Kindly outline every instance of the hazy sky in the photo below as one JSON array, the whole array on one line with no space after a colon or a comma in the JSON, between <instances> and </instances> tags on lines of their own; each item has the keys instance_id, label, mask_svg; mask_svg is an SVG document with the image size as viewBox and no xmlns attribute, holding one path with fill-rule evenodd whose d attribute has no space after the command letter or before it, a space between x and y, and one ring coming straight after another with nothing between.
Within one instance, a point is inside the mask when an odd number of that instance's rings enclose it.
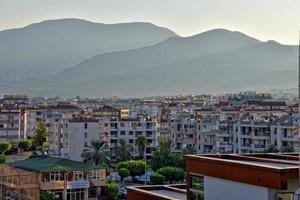
<instances>
[{"instance_id":1,"label":"hazy sky","mask_svg":"<svg viewBox=\"0 0 300 200\"><path fill-rule=\"evenodd\" d=\"M144 21L167 27L171 29L182 36L188 36L214 28L225 28L240 31L263 40L273 39L285 44L297 44L300 27L300 0L0 0L0 30L23 26L48 19L67 18L80 18L97 22L110 23L140 21Z\"/></svg>"}]
</instances>

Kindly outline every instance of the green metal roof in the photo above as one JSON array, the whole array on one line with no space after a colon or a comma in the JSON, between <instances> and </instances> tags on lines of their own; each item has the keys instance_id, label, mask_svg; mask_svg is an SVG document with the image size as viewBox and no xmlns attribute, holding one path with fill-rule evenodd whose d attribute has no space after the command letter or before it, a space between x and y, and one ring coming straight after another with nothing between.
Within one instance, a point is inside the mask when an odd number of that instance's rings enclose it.
<instances>
[{"instance_id":1,"label":"green metal roof","mask_svg":"<svg viewBox=\"0 0 300 200\"><path fill-rule=\"evenodd\" d=\"M15 167L31 171L37 171L41 172L52 171L77 171L88 169L98 169L105 168L102 166L97 166L71 160L60 158L41 156L37 156L39 157L35 157L24 160L9 163L7 164Z\"/></svg>"}]
</instances>

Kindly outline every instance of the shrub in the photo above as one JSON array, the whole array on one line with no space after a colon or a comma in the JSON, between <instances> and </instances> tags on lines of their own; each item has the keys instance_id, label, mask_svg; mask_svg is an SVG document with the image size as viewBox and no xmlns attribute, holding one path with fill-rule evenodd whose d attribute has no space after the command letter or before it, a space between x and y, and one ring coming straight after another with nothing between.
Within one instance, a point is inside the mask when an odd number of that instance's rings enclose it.
<instances>
[{"instance_id":1,"label":"shrub","mask_svg":"<svg viewBox=\"0 0 300 200\"><path fill-rule=\"evenodd\" d=\"M158 185L158 184L162 184L165 179L165 177L163 175L156 173L150 176L150 180L153 184Z\"/></svg>"},{"instance_id":2,"label":"shrub","mask_svg":"<svg viewBox=\"0 0 300 200\"><path fill-rule=\"evenodd\" d=\"M145 172L145 167L146 165L144 161L140 160L132 160L128 161L125 161L118 163L117 168L118 170L122 168L125 168L129 170L129 175L133 177L143 175Z\"/></svg>"},{"instance_id":3,"label":"shrub","mask_svg":"<svg viewBox=\"0 0 300 200\"><path fill-rule=\"evenodd\" d=\"M4 154L5 152L10 150L12 148L12 144L9 142L0 142L0 154Z\"/></svg>"},{"instance_id":4,"label":"shrub","mask_svg":"<svg viewBox=\"0 0 300 200\"><path fill-rule=\"evenodd\" d=\"M175 167L164 167L159 169L158 168L157 173L160 174L165 177L165 180L170 182L171 183L176 182L183 181L185 176L185 171L183 169Z\"/></svg>"},{"instance_id":5,"label":"shrub","mask_svg":"<svg viewBox=\"0 0 300 200\"><path fill-rule=\"evenodd\" d=\"M121 178L121 180L122 180L127 177L129 176L129 170L126 168L120 168L118 171L118 173Z\"/></svg>"},{"instance_id":6,"label":"shrub","mask_svg":"<svg viewBox=\"0 0 300 200\"><path fill-rule=\"evenodd\" d=\"M116 197L118 197L120 193L120 189L119 185L111 181L109 181L109 183L108 181L104 187L104 193L109 199L114 200L118 198Z\"/></svg>"},{"instance_id":7,"label":"shrub","mask_svg":"<svg viewBox=\"0 0 300 200\"><path fill-rule=\"evenodd\" d=\"M40 200L56 200L56 199L54 194L49 192L41 192L40 195Z\"/></svg>"},{"instance_id":8,"label":"shrub","mask_svg":"<svg viewBox=\"0 0 300 200\"><path fill-rule=\"evenodd\" d=\"M19 141L18 147L22 149L24 151L28 151L32 146L32 141L30 140L25 140L20 142Z\"/></svg>"},{"instance_id":9,"label":"shrub","mask_svg":"<svg viewBox=\"0 0 300 200\"><path fill-rule=\"evenodd\" d=\"M7 158L6 157L4 154L1 154L0 157L0 164L4 164L5 163Z\"/></svg>"}]
</instances>

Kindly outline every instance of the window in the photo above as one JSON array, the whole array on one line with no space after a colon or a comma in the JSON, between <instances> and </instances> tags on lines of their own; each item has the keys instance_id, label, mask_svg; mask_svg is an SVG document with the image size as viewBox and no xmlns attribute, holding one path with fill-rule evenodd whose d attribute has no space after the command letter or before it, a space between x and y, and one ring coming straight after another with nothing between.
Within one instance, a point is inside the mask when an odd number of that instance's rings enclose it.
<instances>
[{"instance_id":1,"label":"window","mask_svg":"<svg viewBox=\"0 0 300 200\"><path fill-rule=\"evenodd\" d=\"M125 135L125 131L123 130L124 131L120 131L120 135Z\"/></svg>"},{"instance_id":2,"label":"window","mask_svg":"<svg viewBox=\"0 0 300 200\"><path fill-rule=\"evenodd\" d=\"M191 184L190 191L190 200L204 200L204 177L200 176L198 176L190 175L190 186Z\"/></svg>"},{"instance_id":3,"label":"window","mask_svg":"<svg viewBox=\"0 0 300 200\"><path fill-rule=\"evenodd\" d=\"M129 131L129 135L133 135L135 133L133 131Z\"/></svg>"},{"instance_id":4,"label":"window","mask_svg":"<svg viewBox=\"0 0 300 200\"><path fill-rule=\"evenodd\" d=\"M106 176L106 174L105 170L92 170L91 169L89 178L91 179L100 180L104 180Z\"/></svg>"},{"instance_id":5,"label":"window","mask_svg":"<svg viewBox=\"0 0 300 200\"><path fill-rule=\"evenodd\" d=\"M88 145L86 141L84 144L84 147L88 147Z\"/></svg>"},{"instance_id":6,"label":"window","mask_svg":"<svg viewBox=\"0 0 300 200\"><path fill-rule=\"evenodd\" d=\"M85 177L84 176L84 175L82 171L74 171L73 174L74 179L73 180L75 181L84 180L87 178Z\"/></svg>"},{"instance_id":7,"label":"window","mask_svg":"<svg viewBox=\"0 0 300 200\"><path fill-rule=\"evenodd\" d=\"M88 133L86 131L84 134L84 138L87 138L88 137Z\"/></svg>"},{"instance_id":8,"label":"window","mask_svg":"<svg viewBox=\"0 0 300 200\"><path fill-rule=\"evenodd\" d=\"M87 129L88 125L86 122L84 125L85 129Z\"/></svg>"},{"instance_id":9,"label":"window","mask_svg":"<svg viewBox=\"0 0 300 200\"><path fill-rule=\"evenodd\" d=\"M64 173L62 172L51 172L49 173L44 173L42 178L43 182L48 182L63 181L64 179Z\"/></svg>"}]
</instances>

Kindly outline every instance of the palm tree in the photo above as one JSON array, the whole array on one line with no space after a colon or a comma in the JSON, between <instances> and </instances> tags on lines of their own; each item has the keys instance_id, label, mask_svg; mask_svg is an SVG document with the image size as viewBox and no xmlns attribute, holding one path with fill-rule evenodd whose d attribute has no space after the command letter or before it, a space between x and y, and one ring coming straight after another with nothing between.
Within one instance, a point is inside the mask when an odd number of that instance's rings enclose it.
<instances>
[{"instance_id":1,"label":"palm tree","mask_svg":"<svg viewBox=\"0 0 300 200\"><path fill-rule=\"evenodd\" d=\"M125 139L123 138L122 137L119 141L119 144L118 144L116 152L117 158L119 161L123 161L130 160L132 156L133 146L131 144L127 144Z\"/></svg>"},{"instance_id":2,"label":"palm tree","mask_svg":"<svg viewBox=\"0 0 300 200\"><path fill-rule=\"evenodd\" d=\"M109 164L110 160L110 157L108 156L109 150L105 142L101 140L94 139L90 141L91 146L88 148L83 150L81 156L83 160L83 162L97 165L105 163L105 164Z\"/></svg>"},{"instance_id":3,"label":"palm tree","mask_svg":"<svg viewBox=\"0 0 300 200\"><path fill-rule=\"evenodd\" d=\"M144 154L145 148L147 144L147 138L143 135L139 135L141 136L138 136L136 140L136 144L138 148L139 157L140 157L142 158Z\"/></svg>"},{"instance_id":4,"label":"palm tree","mask_svg":"<svg viewBox=\"0 0 300 200\"><path fill-rule=\"evenodd\" d=\"M159 147L160 151L168 152L172 152L171 151L172 140L171 137L167 136L169 137L164 137L159 139Z\"/></svg>"}]
</instances>

